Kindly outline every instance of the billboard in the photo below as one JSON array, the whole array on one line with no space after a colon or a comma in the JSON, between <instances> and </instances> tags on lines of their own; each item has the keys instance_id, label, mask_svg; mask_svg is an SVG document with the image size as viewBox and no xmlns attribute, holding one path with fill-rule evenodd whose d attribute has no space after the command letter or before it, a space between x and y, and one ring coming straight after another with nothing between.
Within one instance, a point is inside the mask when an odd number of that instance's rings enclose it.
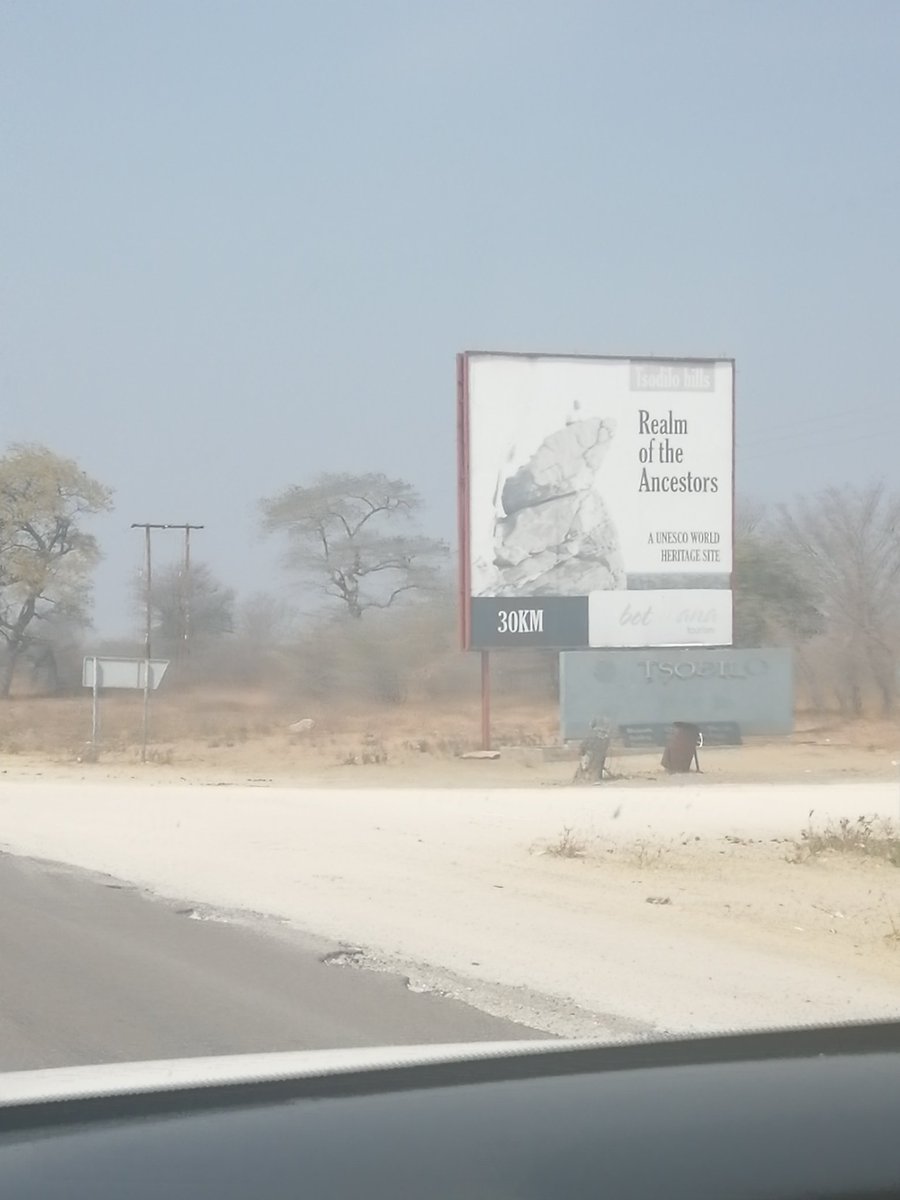
<instances>
[{"instance_id":1,"label":"billboard","mask_svg":"<svg viewBox=\"0 0 900 1200\"><path fill-rule=\"evenodd\" d=\"M559 649L674 646L729 646L732 639L732 539L734 423L734 365L733 360L634 358L477 353L464 353L458 357L459 492L462 635L464 648L482 649L544 646Z\"/></svg>"}]
</instances>

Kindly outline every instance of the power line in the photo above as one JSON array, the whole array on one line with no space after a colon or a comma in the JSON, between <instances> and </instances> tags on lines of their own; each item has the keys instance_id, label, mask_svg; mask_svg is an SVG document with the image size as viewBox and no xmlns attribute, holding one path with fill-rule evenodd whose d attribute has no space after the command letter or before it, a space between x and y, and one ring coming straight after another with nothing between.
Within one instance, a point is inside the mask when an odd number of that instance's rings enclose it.
<instances>
[{"instance_id":1,"label":"power line","mask_svg":"<svg viewBox=\"0 0 900 1200\"><path fill-rule=\"evenodd\" d=\"M867 431L851 437L831 437L823 442L813 437L803 443L802 449L821 451L878 438L883 439L886 431L880 429ZM779 439L778 442L767 448L753 447L754 453L743 454L739 446L737 457L739 462L744 463L758 461L772 457L777 457L786 453L797 454L797 442ZM830 435L834 431L821 431Z\"/></svg>"},{"instance_id":2,"label":"power line","mask_svg":"<svg viewBox=\"0 0 900 1200\"><path fill-rule=\"evenodd\" d=\"M759 445L793 439L800 440L812 433L825 432L837 432L841 428L855 424L863 416L869 416L883 412L895 414L897 409L895 404L884 402L878 404L843 410L817 416L811 421L800 420L769 427L764 433L738 438L739 447L754 448Z\"/></svg>"}]
</instances>

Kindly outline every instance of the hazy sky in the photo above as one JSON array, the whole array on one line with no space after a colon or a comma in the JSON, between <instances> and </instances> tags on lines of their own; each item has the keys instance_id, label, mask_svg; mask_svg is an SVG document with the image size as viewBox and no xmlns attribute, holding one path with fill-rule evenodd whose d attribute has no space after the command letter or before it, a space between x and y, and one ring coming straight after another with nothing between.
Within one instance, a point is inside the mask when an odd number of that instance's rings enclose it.
<instances>
[{"instance_id":1,"label":"hazy sky","mask_svg":"<svg viewBox=\"0 0 900 1200\"><path fill-rule=\"evenodd\" d=\"M0 171L2 175L0 375L4 440L46 442L116 489L116 513L95 524L107 557L97 579L97 625L108 634L130 627L126 585L141 556L132 521L204 521L195 552L241 592L286 589L276 546L256 539L258 498L324 470L383 470L412 480L427 498L429 528L453 538L455 494L454 352L464 348L735 356L738 367L738 490L768 498L898 471L900 414L895 360L900 319L900 2L617 0L0 0ZM170 534L157 542L161 559L179 548Z\"/></svg>"}]
</instances>

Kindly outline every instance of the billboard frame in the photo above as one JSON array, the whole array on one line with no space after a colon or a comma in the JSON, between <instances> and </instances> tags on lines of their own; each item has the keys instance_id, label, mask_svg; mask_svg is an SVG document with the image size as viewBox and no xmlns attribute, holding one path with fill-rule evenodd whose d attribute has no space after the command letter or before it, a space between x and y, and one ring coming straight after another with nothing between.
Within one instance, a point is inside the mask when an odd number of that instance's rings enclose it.
<instances>
[{"instance_id":1,"label":"billboard frame","mask_svg":"<svg viewBox=\"0 0 900 1200\"><path fill-rule=\"evenodd\" d=\"M459 561L458 579L460 646L464 651L477 650L488 655L491 650L472 646L471 595L470 426L469 361L474 358L506 358L524 360L549 360L595 362L644 362L651 363L712 365L726 363L731 367L731 523L732 560L729 576L733 628L734 608L734 569L733 552L735 529L736 476L735 428L737 380L735 359L730 356L643 355L637 354L595 354L554 352L483 350L466 350L456 355L457 397L457 486ZM582 645L551 648L553 652L590 649ZM628 649L659 649L653 644ZM709 643L709 648L731 648L730 643L715 646ZM594 647L598 649L615 649L611 647ZM507 648L490 647L495 651ZM482 672L483 678L486 671L484 662Z\"/></svg>"}]
</instances>

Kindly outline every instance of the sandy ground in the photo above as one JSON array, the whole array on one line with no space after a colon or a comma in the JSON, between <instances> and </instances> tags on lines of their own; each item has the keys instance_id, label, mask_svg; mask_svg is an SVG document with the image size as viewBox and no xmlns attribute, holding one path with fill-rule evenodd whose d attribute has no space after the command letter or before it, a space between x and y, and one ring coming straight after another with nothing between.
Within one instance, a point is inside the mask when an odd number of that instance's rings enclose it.
<instances>
[{"instance_id":1,"label":"sandy ground","mask_svg":"<svg viewBox=\"0 0 900 1200\"><path fill-rule=\"evenodd\" d=\"M828 786L724 784L709 776L660 785L590 788L534 787L376 788L237 786L128 782L107 777L94 765L79 779L28 778L28 769L0 776L0 844L14 853L54 859L119 876L158 893L218 909L263 914L348 945L347 963L406 972L413 987L439 990L560 1035L608 1037L900 1015L900 868L842 853L804 859L798 840L804 827L868 813L900 819L898 782L836 782ZM452 763L482 772L496 764ZM552 853L553 848L575 851L571 858Z\"/></svg>"}]
</instances>

